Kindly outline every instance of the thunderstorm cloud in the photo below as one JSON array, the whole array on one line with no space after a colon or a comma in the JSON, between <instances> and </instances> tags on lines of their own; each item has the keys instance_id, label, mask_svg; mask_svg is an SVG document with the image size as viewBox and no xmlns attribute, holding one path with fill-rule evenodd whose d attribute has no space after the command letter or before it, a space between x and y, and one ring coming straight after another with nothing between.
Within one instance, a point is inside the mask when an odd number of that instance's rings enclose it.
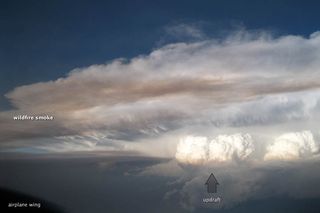
<instances>
[{"instance_id":1,"label":"thunderstorm cloud","mask_svg":"<svg viewBox=\"0 0 320 213\"><path fill-rule=\"evenodd\" d=\"M181 138L191 135L201 135L214 140L205 142L203 138L193 138L198 142L184 142L188 145L179 145L178 159L188 155L188 161L229 161L233 159L241 160L251 158L253 153L259 153L260 158L283 158L274 150L286 146L293 148L288 154L294 158L304 155L301 151L296 151L296 146L304 146L304 139L291 139L286 136L279 139L267 148L272 139L288 132L298 132L307 129L313 132L319 132L316 128L319 117L320 84L318 80L320 76L318 69L320 65L320 33L316 32L307 37L289 35L278 37L266 32L236 32L223 39L214 39L202 36L200 32L191 28L186 29L182 27L170 30L175 33L180 32L182 28L198 39L194 41L169 44L154 50L146 55L141 55L128 59L116 59L108 63L73 69L67 75L55 80L25 85L14 88L4 96L12 103L13 109L0 112L0 137L1 146L11 149L27 146L49 151L70 151L74 145L76 150L120 150L141 151L139 144L151 144L148 150L142 150L146 154L152 153L155 146L160 146L153 141L172 141L171 145L162 142L161 155L174 157L176 146ZM48 122L14 121L13 117L18 115L51 115L55 120ZM195 153L188 154L188 149L198 149ZM313 148L302 148L307 152L314 152ZM241 135L233 135L240 132L249 133Z\"/></svg>"}]
</instances>

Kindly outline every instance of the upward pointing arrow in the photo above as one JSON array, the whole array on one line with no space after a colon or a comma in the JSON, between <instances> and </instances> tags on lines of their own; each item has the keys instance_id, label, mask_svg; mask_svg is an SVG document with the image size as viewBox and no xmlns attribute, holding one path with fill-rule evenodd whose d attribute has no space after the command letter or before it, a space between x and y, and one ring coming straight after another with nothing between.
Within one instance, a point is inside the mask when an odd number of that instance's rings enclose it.
<instances>
[{"instance_id":1,"label":"upward pointing arrow","mask_svg":"<svg viewBox=\"0 0 320 213\"><path fill-rule=\"evenodd\" d=\"M217 180L213 174L214 173L211 173L205 184L206 186L207 184L207 192L210 193L216 193L217 191L217 185L219 185L218 181Z\"/></svg>"}]
</instances>

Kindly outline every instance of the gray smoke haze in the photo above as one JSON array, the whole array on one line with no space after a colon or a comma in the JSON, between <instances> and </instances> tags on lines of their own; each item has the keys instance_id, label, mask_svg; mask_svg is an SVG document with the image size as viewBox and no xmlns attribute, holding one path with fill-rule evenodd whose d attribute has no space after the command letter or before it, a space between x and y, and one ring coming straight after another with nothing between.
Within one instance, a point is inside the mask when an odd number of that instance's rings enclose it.
<instances>
[{"instance_id":1,"label":"gray smoke haze","mask_svg":"<svg viewBox=\"0 0 320 213\"><path fill-rule=\"evenodd\" d=\"M146 143L167 138L177 144L180 138L191 134L216 136L223 134L247 133L252 130L263 138L266 130L274 138L286 132L294 132L306 130L318 131L315 127L319 117L319 68L320 34L316 32L307 37L289 35L280 37L273 37L270 33L264 32L252 33L244 31L236 32L222 40L208 38L183 26L183 29L196 36L198 40L193 42L169 44L154 50L149 55L141 55L128 60L124 59L117 59L106 64L96 65L72 70L68 75L55 80L16 87L5 95L12 104L15 109L0 112L0 139L2 147L9 150L28 147L48 152L79 150L132 150L139 151L140 143ZM31 115L46 114L54 116L54 120L49 122L13 121L13 115ZM166 151L165 143L159 156L173 157L174 149ZM154 147L150 145L149 150L142 150L147 155L153 155Z\"/></svg>"},{"instance_id":2,"label":"gray smoke haze","mask_svg":"<svg viewBox=\"0 0 320 213\"><path fill-rule=\"evenodd\" d=\"M0 188L11 189L44 199L58 205L67 212L103 212L107 211L118 212L129 212L133 210L141 212L216 212L220 213L233 212L257 212L260 208L261 212L316 212L319 208L320 186L318 182L320 175L319 160L315 160L295 163L290 162L259 164L230 164L226 166L217 165L195 166L181 164L174 160L130 156L102 156L98 158L93 156L81 157L77 155L68 157L59 155L26 158L22 156L10 159L0 159ZM211 172L214 173L219 182L218 194L209 195L204 184ZM203 197L218 196L223 200L219 204L203 203ZM121 153L126 155L131 153Z\"/></svg>"}]
</instances>

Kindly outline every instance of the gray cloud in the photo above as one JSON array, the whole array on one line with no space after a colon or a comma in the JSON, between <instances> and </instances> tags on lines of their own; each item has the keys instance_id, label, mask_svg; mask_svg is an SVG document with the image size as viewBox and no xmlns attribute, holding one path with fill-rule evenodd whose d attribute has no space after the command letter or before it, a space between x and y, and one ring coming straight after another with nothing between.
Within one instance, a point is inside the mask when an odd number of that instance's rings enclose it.
<instances>
[{"instance_id":1,"label":"gray cloud","mask_svg":"<svg viewBox=\"0 0 320 213\"><path fill-rule=\"evenodd\" d=\"M171 177L177 169L181 170L176 176L176 180L169 182L171 189L164 195L164 199L179 199L181 206L187 210L196 212L202 209L222 209L231 208L242 203L250 201L268 199L280 199L287 198L299 200L300 199L317 198L320 196L319 191L319 185L317 181L320 175L319 170L319 158L307 161L299 162L267 162L259 164L234 164L224 165L208 164L204 166L189 167L181 166L171 161L167 163L161 163L145 169L145 172L139 173L148 176L153 175L164 176L166 175ZM211 172L213 172L219 183L218 190L216 194L211 195L206 192L206 188L204 184ZM211 204L203 203L202 200L208 197L221 197L221 202L217 204ZM150 168L154 168L154 172L150 173ZM161 170L156 169L161 167Z\"/></svg>"}]
</instances>

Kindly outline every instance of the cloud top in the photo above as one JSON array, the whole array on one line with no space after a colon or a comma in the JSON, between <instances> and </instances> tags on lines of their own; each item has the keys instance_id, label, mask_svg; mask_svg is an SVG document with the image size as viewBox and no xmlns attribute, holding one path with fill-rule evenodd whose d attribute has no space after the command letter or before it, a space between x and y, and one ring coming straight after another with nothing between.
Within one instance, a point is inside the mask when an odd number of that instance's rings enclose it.
<instances>
[{"instance_id":1,"label":"cloud top","mask_svg":"<svg viewBox=\"0 0 320 213\"><path fill-rule=\"evenodd\" d=\"M237 159L244 160L250 156L254 150L253 142L252 138L250 134L239 134L227 135L220 135L213 139L214 140L209 141L207 137L200 137L188 136L180 140L179 144L177 146L176 158L179 162L189 164L202 164L216 162L220 163L223 162L229 162Z\"/></svg>"},{"instance_id":2,"label":"cloud top","mask_svg":"<svg viewBox=\"0 0 320 213\"><path fill-rule=\"evenodd\" d=\"M177 151L175 156L178 161L189 164L202 164L206 162L208 157L208 139L205 137L200 137L188 136L180 140L179 144L177 146Z\"/></svg>"},{"instance_id":3,"label":"cloud top","mask_svg":"<svg viewBox=\"0 0 320 213\"><path fill-rule=\"evenodd\" d=\"M272 144L267 147L267 152L264 157L265 160L296 160L302 158L307 158L312 156L319 151L319 146L315 141L313 135L310 131L304 131L300 132L296 132L286 133L276 138Z\"/></svg>"},{"instance_id":4,"label":"cloud top","mask_svg":"<svg viewBox=\"0 0 320 213\"><path fill-rule=\"evenodd\" d=\"M185 164L202 165L213 163L222 163L252 160L259 161L269 161L274 160L287 161L309 159L319 153L319 144L315 141L313 133L310 131L302 131L300 132L291 132L285 133L275 138L271 143L254 140L250 134L242 134L240 133L228 135L219 135L210 141L207 137L193 136L188 136L181 139L177 146L177 150L175 156L178 161ZM256 149L265 150L265 152L258 152L254 155Z\"/></svg>"},{"instance_id":5,"label":"cloud top","mask_svg":"<svg viewBox=\"0 0 320 213\"><path fill-rule=\"evenodd\" d=\"M214 139L209 143L209 153L208 160L210 161L221 162L230 161L235 158L240 160L244 160L250 156L254 150L253 140L250 134L243 134L237 133L239 134L227 135L220 135Z\"/></svg>"}]
</instances>

